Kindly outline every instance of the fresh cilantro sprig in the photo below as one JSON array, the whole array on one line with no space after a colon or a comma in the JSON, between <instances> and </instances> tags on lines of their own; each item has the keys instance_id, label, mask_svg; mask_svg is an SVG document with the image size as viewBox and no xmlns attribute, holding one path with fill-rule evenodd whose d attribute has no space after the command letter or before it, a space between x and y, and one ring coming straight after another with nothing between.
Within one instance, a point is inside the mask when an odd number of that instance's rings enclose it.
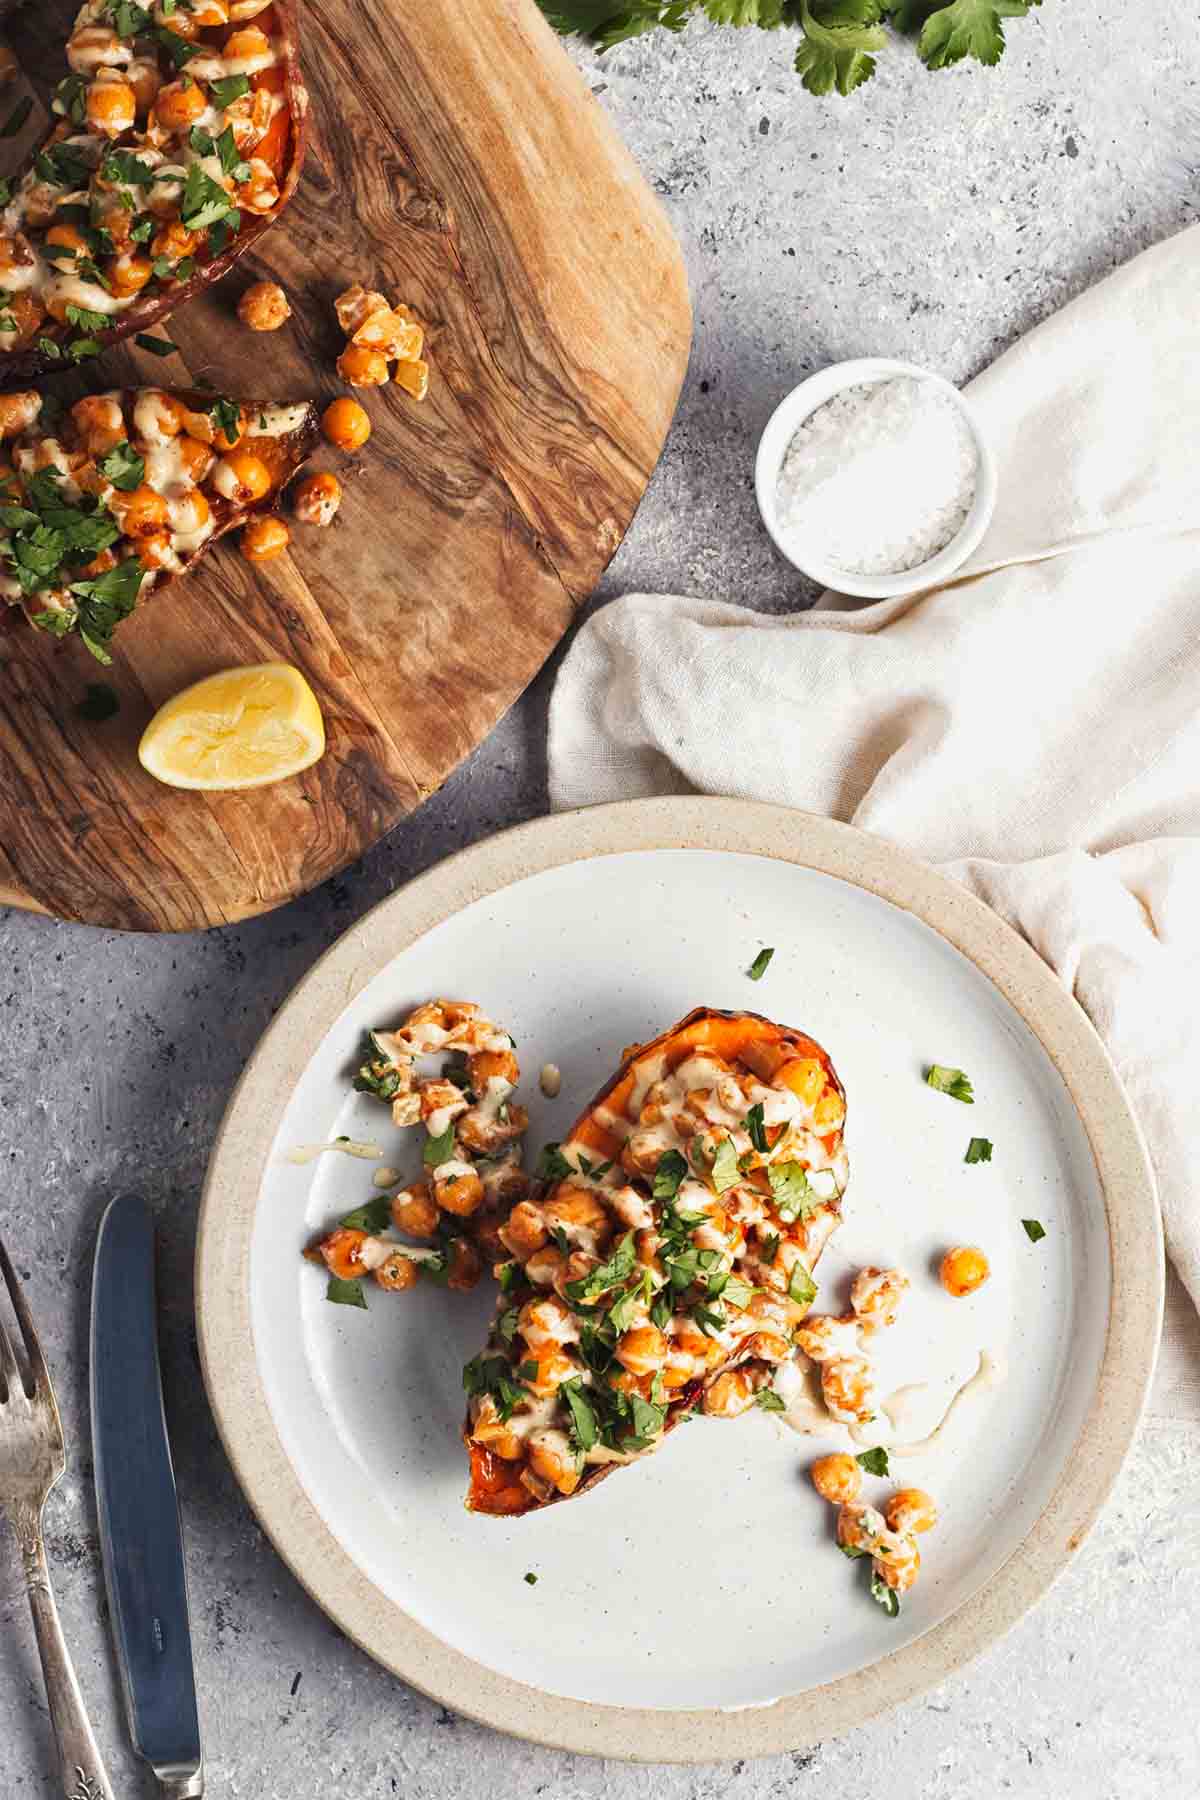
<instances>
[{"instance_id":1,"label":"fresh cilantro sprig","mask_svg":"<svg viewBox=\"0 0 1200 1800\"><path fill-rule=\"evenodd\" d=\"M932 1088L966 1104L974 1104L974 1097L971 1081L964 1071L935 1063L926 1068L925 1083Z\"/></svg>"},{"instance_id":2,"label":"fresh cilantro sprig","mask_svg":"<svg viewBox=\"0 0 1200 1800\"><path fill-rule=\"evenodd\" d=\"M789 26L802 34L795 55L795 68L810 93L848 95L876 73L876 55L899 39L915 40L917 54L930 70L939 70L969 57L991 67L999 61L1006 47L1002 20L1026 15L1041 0L538 0L544 14L559 33L584 33L603 51L659 28L680 33L692 18L705 16L719 25L756 26L767 31Z\"/></svg>"}]
</instances>

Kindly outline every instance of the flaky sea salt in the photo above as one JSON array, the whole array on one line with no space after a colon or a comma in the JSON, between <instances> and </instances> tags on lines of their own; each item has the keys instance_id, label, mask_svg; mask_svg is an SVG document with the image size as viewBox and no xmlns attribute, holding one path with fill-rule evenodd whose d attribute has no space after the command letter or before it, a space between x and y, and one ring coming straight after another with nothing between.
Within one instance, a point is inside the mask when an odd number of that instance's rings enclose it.
<instances>
[{"instance_id":1,"label":"flaky sea salt","mask_svg":"<svg viewBox=\"0 0 1200 1800\"><path fill-rule=\"evenodd\" d=\"M975 498L979 455L970 427L951 397L931 381L897 376L848 388L808 415L787 447L776 488L776 521L779 534L797 561L862 575L902 573L924 562L944 547L960 530Z\"/></svg>"}]
</instances>

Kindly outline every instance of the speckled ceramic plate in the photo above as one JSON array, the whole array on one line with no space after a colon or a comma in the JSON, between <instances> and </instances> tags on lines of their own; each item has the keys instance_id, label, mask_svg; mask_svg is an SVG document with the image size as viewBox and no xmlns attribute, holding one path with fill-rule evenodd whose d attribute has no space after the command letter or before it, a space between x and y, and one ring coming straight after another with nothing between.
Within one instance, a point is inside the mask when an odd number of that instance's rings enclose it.
<instances>
[{"instance_id":1,"label":"speckled ceramic plate","mask_svg":"<svg viewBox=\"0 0 1200 1800\"><path fill-rule=\"evenodd\" d=\"M230 1105L209 1170L198 1253L197 1304L205 1380L232 1464L276 1547L321 1606L374 1657L440 1701L502 1729L576 1750L643 1759L698 1760L765 1754L837 1732L938 1680L992 1641L1041 1595L1072 1556L1109 1490L1137 1425L1159 1334L1163 1255L1151 1172L1137 1128L1101 1045L1075 1003L1025 943L960 888L872 837L794 812L732 801L677 798L589 810L525 826L466 852L394 895L349 932L304 979L265 1035ZM823 1441L798 1437L762 1413L729 1424L701 1419L578 1502L509 1522L464 1513L460 1366L480 1345L491 1294L453 1295L429 1285L401 1298L373 1290L367 1313L325 1304L323 1276L299 1258L309 1236L372 1193L372 1164L332 1153L299 1167L288 1149L341 1135L377 1143L380 1163L411 1171L415 1150L347 1080L362 1031L439 992L475 999L516 1034L535 1143L559 1135L631 1041L649 1036L696 1004L752 1007L811 1032L829 1048L849 1094L847 1220L821 1267L819 1309L841 1306L850 1269L869 1261L901 1264L914 1278L904 1317L880 1348L883 1388L927 1381L910 1424L919 1436L987 1348L1008 1360L1008 1384L961 1411L937 1448L902 1467L940 1499L944 1521L925 1543L921 1581L892 1621L869 1598L862 1568L835 1553L829 1515L803 1475ZM972 1300L950 1301L935 1280L941 1250L964 1240L987 1248L994 1276ZM921 1069L933 1060L967 1069L977 1098L970 1108L926 1087ZM536 1070L549 1059L564 1071L555 1102L537 1093ZM766 978L753 984L744 972L762 944L776 947ZM990 1165L963 1162L971 1135L994 1142ZM1047 1235L1031 1243L1023 1219L1038 1218Z\"/></svg>"}]
</instances>

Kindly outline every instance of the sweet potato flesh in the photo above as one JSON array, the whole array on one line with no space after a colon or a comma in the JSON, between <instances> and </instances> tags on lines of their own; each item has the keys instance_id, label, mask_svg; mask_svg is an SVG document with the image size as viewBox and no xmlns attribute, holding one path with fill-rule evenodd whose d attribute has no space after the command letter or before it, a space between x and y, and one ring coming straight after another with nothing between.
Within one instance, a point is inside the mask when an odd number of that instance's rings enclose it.
<instances>
[{"instance_id":1,"label":"sweet potato flesh","mask_svg":"<svg viewBox=\"0 0 1200 1800\"><path fill-rule=\"evenodd\" d=\"M748 1394L770 1384L772 1367L792 1355L794 1334L817 1293L811 1270L837 1223L847 1171L842 1138L845 1098L827 1053L811 1038L753 1014L697 1010L656 1040L633 1048L561 1145L549 1148L543 1187L514 1211L499 1234L512 1260L501 1269L503 1294L486 1350L468 1366L469 1510L495 1515L518 1514L583 1491L615 1466L653 1450L715 1381L736 1365Z\"/></svg>"}]
</instances>

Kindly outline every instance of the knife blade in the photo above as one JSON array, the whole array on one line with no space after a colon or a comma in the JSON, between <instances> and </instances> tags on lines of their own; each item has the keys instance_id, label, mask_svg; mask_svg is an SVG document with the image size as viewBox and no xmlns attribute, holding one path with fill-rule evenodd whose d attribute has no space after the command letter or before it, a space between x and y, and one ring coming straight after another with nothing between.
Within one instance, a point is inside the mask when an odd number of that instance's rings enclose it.
<instances>
[{"instance_id":1,"label":"knife blade","mask_svg":"<svg viewBox=\"0 0 1200 1800\"><path fill-rule=\"evenodd\" d=\"M174 1800L195 1800L204 1792L204 1771L195 1685L179 1505L163 1404L157 1341L153 1219L146 1204L134 1195L112 1200L101 1220L94 1261L91 1326L91 1414L100 1539L112 1628L133 1746Z\"/></svg>"}]
</instances>

